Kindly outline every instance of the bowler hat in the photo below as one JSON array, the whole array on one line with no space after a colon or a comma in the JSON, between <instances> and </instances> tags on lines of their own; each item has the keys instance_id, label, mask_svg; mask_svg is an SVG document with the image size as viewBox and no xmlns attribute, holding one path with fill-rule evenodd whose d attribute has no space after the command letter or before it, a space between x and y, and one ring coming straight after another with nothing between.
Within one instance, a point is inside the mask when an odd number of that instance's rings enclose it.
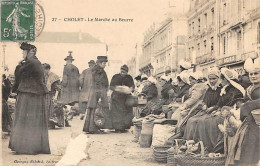
<instances>
[{"instance_id":1,"label":"bowler hat","mask_svg":"<svg viewBox=\"0 0 260 166\"><path fill-rule=\"evenodd\" d=\"M93 60L91 60L87 63L90 64L95 64L95 61Z\"/></svg>"},{"instance_id":2,"label":"bowler hat","mask_svg":"<svg viewBox=\"0 0 260 166\"><path fill-rule=\"evenodd\" d=\"M107 62L108 60L107 61L107 56L98 56L97 58L97 62Z\"/></svg>"},{"instance_id":3,"label":"bowler hat","mask_svg":"<svg viewBox=\"0 0 260 166\"><path fill-rule=\"evenodd\" d=\"M74 61L73 57L71 55L67 56L64 60L66 61L69 60Z\"/></svg>"}]
</instances>

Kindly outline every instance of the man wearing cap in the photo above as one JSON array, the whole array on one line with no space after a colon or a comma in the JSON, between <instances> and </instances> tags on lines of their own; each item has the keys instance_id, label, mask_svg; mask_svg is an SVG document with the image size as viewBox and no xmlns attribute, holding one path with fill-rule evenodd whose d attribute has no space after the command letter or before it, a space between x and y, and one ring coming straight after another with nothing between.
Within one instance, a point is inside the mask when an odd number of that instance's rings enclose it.
<instances>
[{"instance_id":1,"label":"man wearing cap","mask_svg":"<svg viewBox=\"0 0 260 166\"><path fill-rule=\"evenodd\" d=\"M96 128L94 120L95 114L95 109L97 108L97 104L100 98L101 100L101 104L103 108L104 111L105 109L105 115L106 117L106 112L109 111L109 107L108 102L107 93L109 85L107 75L104 69L108 60L107 61L107 56L98 56L97 58L96 65L91 69L92 73L93 88L90 89L87 107L87 116L84 124L83 131L92 134L96 132L99 132L97 126ZM105 125L109 128L111 128L112 127L108 125L107 126L108 122L106 119Z\"/></svg>"},{"instance_id":2,"label":"man wearing cap","mask_svg":"<svg viewBox=\"0 0 260 166\"><path fill-rule=\"evenodd\" d=\"M64 67L63 73L62 84L61 96L61 100L66 106L66 104L73 105L79 101L79 72L78 68L74 65L72 63L74 60L71 54L65 58L66 64Z\"/></svg>"},{"instance_id":3,"label":"man wearing cap","mask_svg":"<svg viewBox=\"0 0 260 166\"><path fill-rule=\"evenodd\" d=\"M93 89L92 71L92 69L95 65L95 61L93 60L91 60L87 63L89 64L89 68L84 70L80 76L79 80L80 88L79 103L80 117L81 120L83 120L85 112L86 112L90 89Z\"/></svg>"},{"instance_id":4,"label":"man wearing cap","mask_svg":"<svg viewBox=\"0 0 260 166\"><path fill-rule=\"evenodd\" d=\"M18 93L16 104L15 116L9 144L9 148L16 152L18 154L50 154L50 151L48 135L48 126L47 112L45 109L45 96L48 91L44 83L44 72L41 63L35 55L37 51L36 47L30 44L26 43L22 43L20 48L23 50L23 56L24 60L20 64L19 70L17 68L16 74L20 76L20 79L17 91Z\"/></svg>"},{"instance_id":5,"label":"man wearing cap","mask_svg":"<svg viewBox=\"0 0 260 166\"><path fill-rule=\"evenodd\" d=\"M133 91L135 86L134 83L133 79L130 75L126 74L128 73L128 67L127 65L123 65L120 69L120 73L113 76L111 81L110 88L113 92L111 96L111 110L113 127L115 130L115 132L124 132L125 130L130 128L133 117L133 114L132 107L127 107L125 103L126 103L126 99L129 94L124 93L117 90L116 89L117 86L125 86L130 88L133 93Z\"/></svg>"}]
</instances>

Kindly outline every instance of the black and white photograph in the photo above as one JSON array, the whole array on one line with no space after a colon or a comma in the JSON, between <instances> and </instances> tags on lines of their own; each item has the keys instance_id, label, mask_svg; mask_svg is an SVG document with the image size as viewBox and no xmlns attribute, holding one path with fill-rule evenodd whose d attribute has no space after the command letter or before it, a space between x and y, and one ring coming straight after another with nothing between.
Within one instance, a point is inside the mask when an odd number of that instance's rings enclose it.
<instances>
[{"instance_id":1,"label":"black and white photograph","mask_svg":"<svg viewBox=\"0 0 260 166\"><path fill-rule=\"evenodd\" d=\"M260 0L84 0L0 0L0 58L2 91L1 117L0 166L260 166Z\"/></svg>"}]
</instances>

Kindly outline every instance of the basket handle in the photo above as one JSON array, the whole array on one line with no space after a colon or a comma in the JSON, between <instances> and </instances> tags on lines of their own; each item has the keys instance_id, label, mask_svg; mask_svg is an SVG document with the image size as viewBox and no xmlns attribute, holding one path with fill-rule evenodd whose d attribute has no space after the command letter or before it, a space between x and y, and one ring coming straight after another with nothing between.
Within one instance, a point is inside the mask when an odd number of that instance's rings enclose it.
<instances>
[{"instance_id":1,"label":"basket handle","mask_svg":"<svg viewBox=\"0 0 260 166\"><path fill-rule=\"evenodd\" d=\"M205 155L205 147L202 141L199 142L199 143L201 146L201 156L204 157Z\"/></svg>"},{"instance_id":2,"label":"basket handle","mask_svg":"<svg viewBox=\"0 0 260 166\"><path fill-rule=\"evenodd\" d=\"M175 139L176 146L179 147L178 142L178 141L179 140Z\"/></svg>"}]
</instances>

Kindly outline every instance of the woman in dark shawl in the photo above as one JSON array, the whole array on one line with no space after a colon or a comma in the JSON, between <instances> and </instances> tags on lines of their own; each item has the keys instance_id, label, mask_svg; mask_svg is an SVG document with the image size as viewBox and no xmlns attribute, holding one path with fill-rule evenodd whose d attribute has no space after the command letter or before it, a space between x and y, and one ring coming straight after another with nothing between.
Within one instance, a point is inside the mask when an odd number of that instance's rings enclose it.
<instances>
[{"instance_id":1,"label":"woman in dark shawl","mask_svg":"<svg viewBox=\"0 0 260 166\"><path fill-rule=\"evenodd\" d=\"M24 57L24 61L22 62L18 72L21 78L18 88L18 95L16 105L15 116L13 126L11 133L9 148L19 154L50 154L50 151L48 135L48 120L47 113L45 109L45 96L48 91L44 83L44 74L42 66L40 62L35 55L37 50L35 46L26 43L22 43L20 48L23 50Z\"/></svg>"},{"instance_id":2,"label":"woman in dark shawl","mask_svg":"<svg viewBox=\"0 0 260 166\"><path fill-rule=\"evenodd\" d=\"M142 110L140 116L143 117L144 117L150 114L160 114L162 111L161 107L162 105L158 98L158 90L155 84L156 84L156 79L152 77L149 77L148 80L146 80L144 84L145 84L144 89L143 87L142 93L146 95L147 100L147 104L145 106Z\"/></svg>"},{"instance_id":3,"label":"woman in dark shawl","mask_svg":"<svg viewBox=\"0 0 260 166\"><path fill-rule=\"evenodd\" d=\"M201 140L204 144L207 149L208 152L224 153L224 150L223 133L221 133L218 127L219 124L223 124L224 120L224 118L220 116L220 109L224 106L232 106L236 103L237 99L242 98L245 93L245 91L243 87L237 83L238 79L238 74L236 71L227 69L228 68L222 68L221 71L221 75L220 77L222 81L221 83L223 87L222 88L220 93L220 97L216 105L207 109L205 115L200 118L196 127L196 128L193 140L197 141Z\"/></svg>"},{"instance_id":4,"label":"woman in dark shawl","mask_svg":"<svg viewBox=\"0 0 260 166\"><path fill-rule=\"evenodd\" d=\"M260 58L255 59L254 64L250 58L246 60L244 68L249 72L249 78L252 84L247 88L246 95L247 102L240 107L240 120L242 121L242 125L238 129L234 138L233 142L230 146L229 149L233 149L228 152L226 163L226 165L249 165L254 166L258 165L260 152L259 133L260 135L259 129L253 116L252 115L252 111L260 108Z\"/></svg>"},{"instance_id":5,"label":"woman in dark shawl","mask_svg":"<svg viewBox=\"0 0 260 166\"><path fill-rule=\"evenodd\" d=\"M116 91L116 86L126 86L132 89L133 92L135 86L134 83L133 79L130 75L126 74L128 73L128 69L127 65L123 65L121 68L120 73L113 76L110 85L110 89L114 91L113 92L111 96L111 102L112 100L111 107L112 123L113 127L115 130L115 132L123 132L126 130L124 129L129 129L132 123L133 115L133 108L131 107L127 107L126 104L125 105L128 94L125 94L118 91Z\"/></svg>"},{"instance_id":6,"label":"woman in dark shawl","mask_svg":"<svg viewBox=\"0 0 260 166\"><path fill-rule=\"evenodd\" d=\"M218 69L217 68L213 68L209 71L208 76L209 83L208 81L208 84L207 82L208 88L203 99L203 103L200 108L199 106L197 109L199 112L194 116L190 118L187 122L187 124L184 133L184 139L189 140L193 140L195 130L198 122L201 117L207 113L205 112L206 108L208 108L212 107L217 104L218 100L219 100L221 87L220 86L220 81L219 76L220 78L220 73Z\"/></svg>"},{"instance_id":7,"label":"woman in dark shawl","mask_svg":"<svg viewBox=\"0 0 260 166\"><path fill-rule=\"evenodd\" d=\"M161 95L162 101L163 99L163 104L166 105L170 104L172 101L172 97L171 99L169 93L172 89L173 91L173 87L171 83L171 79L170 76L168 76L164 75L160 77L160 83L162 86Z\"/></svg>"}]
</instances>

